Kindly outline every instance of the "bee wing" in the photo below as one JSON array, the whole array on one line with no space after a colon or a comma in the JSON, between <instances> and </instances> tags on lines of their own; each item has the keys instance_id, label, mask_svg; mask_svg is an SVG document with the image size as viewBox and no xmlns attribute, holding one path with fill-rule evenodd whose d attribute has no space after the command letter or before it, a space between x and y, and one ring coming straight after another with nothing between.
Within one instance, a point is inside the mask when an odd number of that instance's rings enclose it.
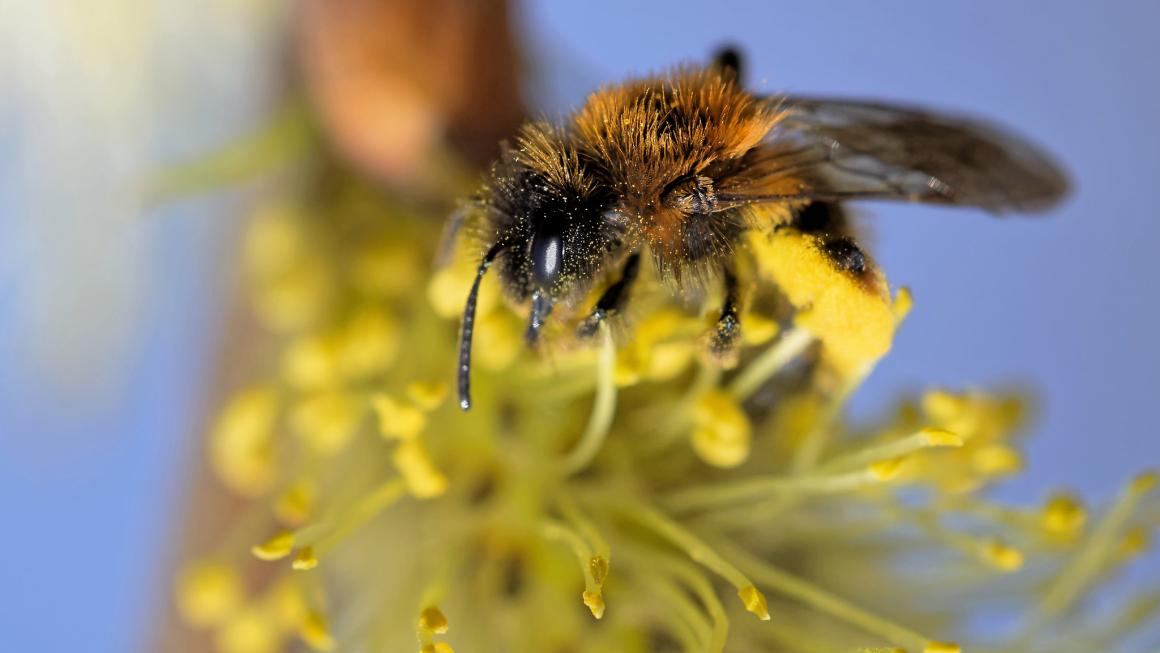
<instances>
[{"instance_id":1,"label":"bee wing","mask_svg":"<svg viewBox=\"0 0 1160 653\"><path fill-rule=\"evenodd\" d=\"M938 114L904 106L867 102L790 96L773 101L786 114L763 144L746 154L737 170L716 181L717 210L764 202L863 199L889 199L980 207L993 212L1042 210L1061 198L1069 186L1063 173L1047 155L1020 137L982 121Z\"/></svg>"}]
</instances>

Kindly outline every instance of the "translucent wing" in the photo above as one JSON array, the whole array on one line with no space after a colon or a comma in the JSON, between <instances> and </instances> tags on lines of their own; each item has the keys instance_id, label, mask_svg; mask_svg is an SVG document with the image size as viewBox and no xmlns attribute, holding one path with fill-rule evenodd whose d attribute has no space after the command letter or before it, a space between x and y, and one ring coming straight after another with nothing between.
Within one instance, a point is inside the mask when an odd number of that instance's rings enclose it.
<instances>
[{"instance_id":1,"label":"translucent wing","mask_svg":"<svg viewBox=\"0 0 1160 653\"><path fill-rule=\"evenodd\" d=\"M1042 210L1064 196L1068 181L1048 156L1022 138L981 121L937 114L903 106L846 100L787 97L776 101L788 115L777 125L765 143L747 154L733 172L724 172L716 182L717 210L755 203L803 200L891 199L982 207L993 212Z\"/></svg>"}]
</instances>

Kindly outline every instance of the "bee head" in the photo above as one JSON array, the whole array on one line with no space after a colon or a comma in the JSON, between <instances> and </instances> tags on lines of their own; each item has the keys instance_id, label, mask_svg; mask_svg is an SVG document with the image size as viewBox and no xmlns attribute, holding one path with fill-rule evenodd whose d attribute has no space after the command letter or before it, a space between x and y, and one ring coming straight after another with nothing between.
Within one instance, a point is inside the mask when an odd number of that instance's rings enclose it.
<instances>
[{"instance_id":1,"label":"bee head","mask_svg":"<svg viewBox=\"0 0 1160 653\"><path fill-rule=\"evenodd\" d=\"M603 271L609 259L624 241L624 225L608 218L614 195L600 180L600 174L587 168L566 136L532 126L524 130L516 148L509 148L492 169L484 204L484 234L491 247L483 258L464 313L459 369L461 406L468 408L470 349L478 282L494 262L506 296L514 303L527 304L529 312L525 338L529 345L535 345L553 308L561 304L573 305L586 295Z\"/></svg>"}]
</instances>

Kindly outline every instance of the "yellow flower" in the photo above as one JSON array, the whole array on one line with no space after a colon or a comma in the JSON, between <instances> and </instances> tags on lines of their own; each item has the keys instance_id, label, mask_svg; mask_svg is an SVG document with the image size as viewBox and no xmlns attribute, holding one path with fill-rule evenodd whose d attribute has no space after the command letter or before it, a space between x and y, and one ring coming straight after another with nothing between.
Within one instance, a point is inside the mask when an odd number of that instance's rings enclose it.
<instances>
[{"instance_id":1,"label":"yellow flower","mask_svg":"<svg viewBox=\"0 0 1160 653\"><path fill-rule=\"evenodd\" d=\"M258 211L242 248L251 305L269 334L253 347L267 362L226 403L210 430L208 455L217 478L249 504L206 561L189 564L176 581L176 602L186 623L209 631L219 653L270 653L294 648L296 637L315 650L480 651L896 651L952 653L985 597L1003 594L1005 608L1019 613L1013 636L992 646L1013 653L1041 653L1072 642L1101 638L1099 619L1077 619L1084 598L1148 550L1153 530L1140 511L1157 478L1142 474L1106 507L1060 493L1027 508L993 502L981 490L1023 469L1018 437L1026 409L1017 396L979 391L932 390L902 401L879 423L857 423L846 416L846 403L890 345L912 302L904 288L893 297L874 263L858 274L832 264L817 236L786 227L747 238L738 275L749 283L742 304L742 342L733 369L704 355L705 313L719 310L717 298L673 297L644 264L629 308L590 342L571 337L587 303L559 306L539 351L530 353L522 339L527 307L507 307L494 274L483 281L477 315L475 408L465 415L446 399L457 361L457 326L480 254L461 240L449 266L429 268L441 226L435 217L382 201L382 194L337 171L324 197L287 195Z\"/></svg>"}]
</instances>

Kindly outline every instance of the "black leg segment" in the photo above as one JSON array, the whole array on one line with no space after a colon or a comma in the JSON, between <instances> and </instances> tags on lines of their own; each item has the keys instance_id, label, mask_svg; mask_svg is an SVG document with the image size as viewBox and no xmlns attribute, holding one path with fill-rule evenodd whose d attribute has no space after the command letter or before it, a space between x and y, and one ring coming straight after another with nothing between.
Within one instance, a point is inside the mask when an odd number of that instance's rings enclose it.
<instances>
[{"instance_id":1,"label":"black leg segment","mask_svg":"<svg viewBox=\"0 0 1160 653\"><path fill-rule=\"evenodd\" d=\"M603 321L621 310L627 301L631 285L635 280L639 271L640 256L637 251L629 255L625 262L620 279L606 289L597 302L596 306L586 319L580 324L577 330L577 336L587 338L594 335Z\"/></svg>"},{"instance_id":2,"label":"black leg segment","mask_svg":"<svg viewBox=\"0 0 1160 653\"><path fill-rule=\"evenodd\" d=\"M720 317L709 337L709 349L712 356L722 362L728 363L734 360L740 340L741 332L741 326L739 317L740 305L740 291L737 276L731 267L726 267L724 273L725 297Z\"/></svg>"}]
</instances>

